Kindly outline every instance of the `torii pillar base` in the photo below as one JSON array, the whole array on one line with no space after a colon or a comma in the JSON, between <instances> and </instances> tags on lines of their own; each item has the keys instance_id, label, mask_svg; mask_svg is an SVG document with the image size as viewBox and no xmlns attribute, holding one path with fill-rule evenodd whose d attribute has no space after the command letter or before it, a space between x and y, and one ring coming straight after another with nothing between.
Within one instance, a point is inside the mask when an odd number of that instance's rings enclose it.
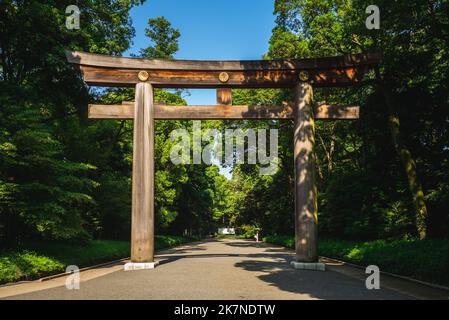
<instances>
[{"instance_id":1,"label":"torii pillar base","mask_svg":"<svg viewBox=\"0 0 449 320\"><path fill-rule=\"evenodd\" d=\"M293 261L292 260L291 265L294 269L301 270L323 271L325 271L326 267L327 266L323 263L318 262L314 263L300 262Z\"/></svg>"},{"instance_id":2,"label":"torii pillar base","mask_svg":"<svg viewBox=\"0 0 449 320\"><path fill-rule=\"evenodd\" d=\"M155 262L139 263L130 262L125 264L124 269L125 271L144 270L150 269L154 269L159 263L160 262L156 261Z\"/></svg>"}]
</instances>

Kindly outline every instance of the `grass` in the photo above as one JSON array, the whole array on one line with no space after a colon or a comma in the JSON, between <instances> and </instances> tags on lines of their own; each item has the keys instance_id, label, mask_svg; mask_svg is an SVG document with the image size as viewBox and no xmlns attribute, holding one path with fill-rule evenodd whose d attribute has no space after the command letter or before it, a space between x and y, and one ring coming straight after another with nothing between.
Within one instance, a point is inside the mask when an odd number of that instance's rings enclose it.
<instances>
[{"instance_id":1,"label":"grass","mask_svg":"<svg viewBox=\"0 0 449 320\"><path fill-rule=\"evenodd\" d=\"M27 244L24 248L16 251L6 251L0 252L0 284L25 280L34 280L46 276L63 272L68 265L76 265L80 268L100 263L128 257L130 252L130 243L125 241L94 240L83 246L62 243L40 242L31 244ZM177 236L166 236L160 235L155 237L155 250L171 247L192 241L193 239Z\"/></svg>"},{"instance_id":2,"label":"grass","mask_svg":"<svg viewBox=\"0 0 449 320\"><path fill-rule=\"evenodd\" d=\"M355 241L333 240L325 239L319 241L318 247L319 255L334 258L364 266L373 265L379 266L380 270L442 285L449 286L449 239L433 240L397 240L389 241L385 240L365 241ZM263 239L264 241L285 246L290 248L294 248L294 237L290 236L270 236Z\"/></svg>"}]
</instances>

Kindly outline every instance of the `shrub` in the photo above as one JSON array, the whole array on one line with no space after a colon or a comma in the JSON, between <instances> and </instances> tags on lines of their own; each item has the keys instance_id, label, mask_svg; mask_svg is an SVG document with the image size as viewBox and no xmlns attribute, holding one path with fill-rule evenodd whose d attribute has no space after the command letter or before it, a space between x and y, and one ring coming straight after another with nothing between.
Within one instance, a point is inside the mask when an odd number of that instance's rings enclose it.
<instances>
[{"instance_id":1,"label":"shrub","mask_svg":"<svg viewBox=\"0 0 449 320\"><path fill-rule=\"evenodd\" d=\"M379 266L381 270L439 284L449 285L449 275L446 270L449 270L449 239L437 240L425 240L409 239L391 240L353 241L329 239L320 239L318 243L319 255L342 260L365 266L373 264ZM295 244L293 236L266 236L264 241L288 247L293 249Z\"/></svg>"}]
</instances>

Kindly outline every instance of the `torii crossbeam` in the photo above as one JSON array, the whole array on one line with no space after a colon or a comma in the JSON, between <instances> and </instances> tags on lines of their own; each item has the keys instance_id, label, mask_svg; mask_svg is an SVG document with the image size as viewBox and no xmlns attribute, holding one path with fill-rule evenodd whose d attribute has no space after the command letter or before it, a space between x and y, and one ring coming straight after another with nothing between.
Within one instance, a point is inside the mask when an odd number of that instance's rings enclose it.
<instances>
[{"instance_id":1,"label":"torii crossbeam","mask_svg":"<svg viewBox=\"0 0 449 320\"><path fill-rule=\"evenodd\" d=\"M154 268L154 119L293 119L295 124L294 131L295 193L295 245L297 262L292 264L297 268L322 269L324 265L318 264L317 243L317 208L314 155L315 129L314 120L353 120L359 118L359 107L354 105L342 106L333 106L325 104L313 104L312 99L313 92L312 87L333 87L359 85L363 83L366 72L378 64L381 57L378 53L348 55L324 58L292 60L229 61L155 60L117 57L67 51L66 55L69 62L79 66L86 84L96 86L136 86L135 102L125 102L121 105L89 105L89 119L134 119L132 194L131 262L125 269ZM169 106L153 104L153 89L155 88L217 88L217 106ZM232 106L231 88L295 88L295 101L279 106Z\"/></svg>"}]
</instances>

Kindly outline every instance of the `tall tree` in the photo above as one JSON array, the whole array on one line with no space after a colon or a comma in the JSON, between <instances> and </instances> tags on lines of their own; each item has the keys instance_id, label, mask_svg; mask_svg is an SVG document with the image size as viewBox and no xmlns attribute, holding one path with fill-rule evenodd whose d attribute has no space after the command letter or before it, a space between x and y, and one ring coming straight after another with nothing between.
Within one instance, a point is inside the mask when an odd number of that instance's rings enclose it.
<instances>
[{"instance_id":1,"label":"tall tree","mask_svg":"<svg viewBox=\"0 0 449 320\"><path fill-rule=\"evenodd\" d=\"M79 30L67 30L65 23L65 9L72 1L0 1L0 147L0 232L1 244L14 244L28 237L52 239L88 239L98 228L98 211L93 196L98 183L93 162L89 162L88 154L96 152L101 154L101 150L85 147L97 145L88 135L89 128L85 121L85 107L88 101L89 93L78 72L67 64L64 51L70 49L117 55L127 49L134 33L128 11L142 1L130 0L103 0L80 3L81 23Z\"/></svg>"},{"instance_id":2,"label":"tall tree","mask_svg":"<svg viewBox=\"0 0 449 320\"><path fill-rule=\"evenodd\" d=\"M172 27L170 22L163 16L148 20L148 26L145 30L146 36L152 41L152 45L146 48L141 50L141 55L145 57L157 59L173 59L174 54L179 50L178 40L181 35L179 30Z\"/></svg>"},{"instance_id":3,"label":"tall tree","mask_svg":"<svg viewBox=\"0 0 449 320\"><path fill-rule=\"evenodd\" d=\"M324 56L380 50L385 54L377 74L369 74L367 80L373 85L345 90L315 89L315 100L333 103L360 103L362 108L361 119L353 123L317 123L317 166L319 177L319 212L321 232L330 236L357 237L386 237L413 234L423 239L427 236L442 236L449 231L449 217L442 205L449 204L447 194L447 152L448 139L443 137L449 130L447 78L448 60L448 4L444 1L377 1L381 14L381 30L368 30L364 22L368 16L365 10L372 2L360 0L276 0L275 5L276 23L266 58L300 58ZM260 202L257 188L246 189L246 199L241 210L242 218L249 217L244 208L265 208L269 206L270 197ZM285 178L268 183L267 188L276 183L276 190L285 190L282 194L286 195L292 192L288 186L292 172L288 170ZM252 175L250 171L241 170L237 173L244 178ZM288 218L292 209L290 202L284 202L290 204L283 207ZM245 100L238 103L248 103L249 95L241 96ZM288 98L289 92L284 92L279 97ZM264 98L258 93L258 99Z\"/></svg>"}]
</instances>

